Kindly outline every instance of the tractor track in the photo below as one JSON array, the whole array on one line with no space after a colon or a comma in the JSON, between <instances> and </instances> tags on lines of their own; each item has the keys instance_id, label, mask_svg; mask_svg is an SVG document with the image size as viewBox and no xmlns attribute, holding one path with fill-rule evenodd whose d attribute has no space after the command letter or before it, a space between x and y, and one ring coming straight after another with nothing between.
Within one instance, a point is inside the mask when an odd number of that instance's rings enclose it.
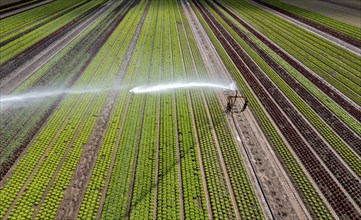
<instances>
[{"instance_id":1,"label":"tractor track","mask_svg":"<svg viewBox=\"0 0 361 220\"><path fill-rule=\"evenodd\" d=\"M298 153L298 157L308 166L305 167L314 167L308 170L315 181L330 202L331 205L339 216L349 216L349 219L361 215L357 213L355 208L349 200L347 200L342 190L338 188L336 183L331 181L331 177L310 150L300 136L294 135L298 133L292 126L288 125L289 123L283 114L277 111L278 109L277 105L273 102L267 93L257 81L251 73L244 65L238 56L239 49L236 42L232 39L230 35L223 30L218 23L218 25L212 24L214 23L209 20L212 19L210 12L206 11L203 7L199 5L198 1L195 1L196 5L209 25L220 41L241 72L257 94L258 97L262 97L260 100L267 109L271 116L278 124L278 126L285 135L291 146L300 146L293 149ZM346 184L349 193L353 194L355 192L349 189L350 185ZM281 102L281 107L287 106L287 102ZM326 193L329 190L335 193L331 195ZM277 92L277 90L272 90L272 93ZM293 115L290 119L296 119ZM348 178L353 179L349 174ZM337 167L342 168L342 165ZM342 175L343 173L337 173Z\"/></svg>"}]
</instances>

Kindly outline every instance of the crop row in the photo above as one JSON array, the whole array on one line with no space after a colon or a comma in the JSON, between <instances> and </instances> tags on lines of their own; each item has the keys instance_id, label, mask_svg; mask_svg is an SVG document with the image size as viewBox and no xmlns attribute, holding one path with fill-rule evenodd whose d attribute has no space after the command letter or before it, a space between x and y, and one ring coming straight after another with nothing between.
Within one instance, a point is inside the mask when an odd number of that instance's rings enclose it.
<instances>
[{"instance_id":1,"label":"crop row","mask_svg":"<svg viewBox=\"0 0 361 220\"><path fill-rule=\"evenodd\" d=\"M278 48L278 46L267 38L260 34L252 27L241 19L230 10L225 7L216 0L217 5L219 6L229 14L238 22L242 25L255 36L269 47L289 64L308 79L322 91L330 97L337 103L338 103L353 116L358 120L361 113L359 109L352 104L341 95L337 92L334 92L334 89L313 75L313 73L308 70L301 65L287 54Z\"/></svg>"},{"instance_id":2,"label":"crop row","mask_svg":"<svg viewBox=\"0 0 361 220\"><path fill-rule=\"evenodd\" d=\"M323 31L357 46L361 46L360 45L361 36L357 27L339 21L322 15L317 13L316 13L279 1L260 0L262 1L255 1L257 2L289 16L296 19L301 21Z\"/></svg>"},{"instance_id":3,"label":"crop row","mask_svg":"<svg viewBox=\"0 0 361 220\"><path fill-rule=\"evenodd\" d=\"M330 217L330 213L327 209L320 196L312 185L311 183L300 166L293 157L292 154L281 137L278 133L271 120L267 116L263 108L251 90L249 86L243 78L222 47L216 37L207 25L197 10L195 11L199 19L216 48L222 59L230 72L248 99L253 112L255 113L265 132L268 136L271 142L276 149L280 159L283 163L292 178L293 182L301 193L301 195L309 205L315 216L322 218Z\"/></svg>"},{"instance_id":4,"label":"crop row","mask_svg":"<svg viewBox=\"0 0 361 220\"><path fill-rule=\"evenodd\" d=\"M36 3L40 0L27 0L29 1L21 2L13 2L8 4L2 5L0 7L0 13L7 13L7 12L22 8Z\"/></svg>"},{"instance_id":5,"label":"crop row","mask_svg":"<svg viewBox=\"0 0 361 220\"><path fill-rule=\"evenodd\" d=\"M314 97L282 68L282 67L273 60L257 45L248 38L247 35L242 32L227 18L215 7L211 5L212 9L227 22L222 25L227 28L227 24L230 25L229 31L235 30L233 37L241 44L244 49L271 79L305 116L320 132L325 138L345 160L349 162L354 169L358 172L361 165L355 166L359 161L356 155L351 151L348 148L336 134L318 117L316 113L320 115L322 119L326 121L328 125L332 127L344 140L347 143L361 156L361 148L360 144L361 140L347 127L326 108ZM273 84L266 78L264 76L260 81L268 86ZM308 126L302 123L302 127L306 128L306 130L311 130ZM305 104L299 97L300 95L306 102ZM237 39L239 35L243 39ZM307 106L306 103L310 105L312 109ZM317 142L321 142L319 138ZM323 143L323 147L327 147ZM296 121L300 124L299 120ZM287 111L288 114L291 111Z\"/></svg>"},{"instance_id":6,"label":"crop row","mask_svg":"<svg viewBox=\"0 0 361 220\"><path fill-rule=\"evenodd\" d=\"M98 102L94 104L93 112L89 115L95 116L90 119L85 121L83 126L86 127L84 131L80 130L80 138L75 139L71 149L79 149L78 155L72 152L71 157L75 159L73 159L74 166L67 168L68 164L67 161L64 161L65 166L62 167L53 183L52 184L46 197L43 204L41 205L39 214L40 214L39 218L43 218L45 215L53 218L56 212L57 208L61 201L63 197L63 193L61 193L61 190L68 186L71 177L74 171L80 157L81 153L82 146L86 143L89 138L90 133L95 125L97 117L100 111L103 106L106 99L107 93L102 93L98 98ZM113 59L107 59L110 61L105 62L103 66L101 71L108 73L105 79L104 79L97 84L104 88L112 87L113 80L119 72L119 66L127 50L127 46L131 40L130 36L132 32L128 32L132 26L128 25L128 27L122 29L121 35L123 39L119 38L117 39L119 47L112 47L112 51L110 51L110 57L115 57L114 61ZM129 8L129 4L124 7ZM128 13L126 9L124 13ZM130 23L125 23L126 24L132 24ZM62 172L63 170L64 174Z\"/></svg>"},{"instance_id":7,"label":"crop row","mask_svg":"<svg viewBox=\"0 0 361 220\"><path fill-rule=\"evenodd\" d=\"M343 195L343 192L338 187L336 183L330 181L330 175L326 172L322 166L305 144L301 138L289 123L282 113L278 111L278 108L269 96L263 89L250 71L244 66L243 62L238 59L238 54L232 49L238 45L233 43L234 40L224 31L220 31L223 27L219 25L215 26L209 19L208 23L211 27L227 52L233 60L235 64L252 88L258 97L262 97L260 100L272 118L276 121L279 128L284 134L291 146L305 166L312 177L318 185L332 206L340 216L344 215L355 215L356 212L350 214L348 209L354 209L352 205L344 196L342 200L344 207L338 207L338 203L340 202L340 197L336 198L335 194ZM208 12L206 15L203 10L206 20L210 18L206 17L212 15ZM328 190L334 191L334 195L327 194ZM315 207L312 207L316 213L315 209L319 209ZM280 97L274 97L277 99ZM296 148L293 146L299 146ZM322 173L322 176L319 174Z\"/></svg>"},{"instance_id":8,"label":"crop row","mask_svg":"<svg viewBox=\"0 0 361 220\"><path fill-rule=\"evenodd\" d=\"M90 12L95 12L93 11L100 7L98 2L91 2L69 12L66 16L62 16L51 21L45 24L33 31L25 34L18 38L13 40L7 44L1 47L0 52L6 55L1 57L1 64L3 64L7 61L19 54L23 51L35 45L43 39L53 35L57 30L61 30L61 27L66 27L70 26L73 27L80 21L86 17L90 15Z\"/></svg>"},{"instance_id":9,"label":"crop row","mask_svg":"<svg viewBox=\"0 0 361 220\"><path fill-rule=\"evenodd\" d=\"M27 19L24 23L29 24L24 26L19 27L17 26L24 25L20 20L20 22L15 18L10 18L7 20L5 19L3 23L5 23L4 26L7 26L8 30L3 32L2 33L0 44L2 46L6 45L26 34L32 32L32 34L37 33L33 31L44 25L73 11L86 4L86 2L81 2L75 5L71 5L64 3L61 5L56 5L57 9L55 13L50 13L38 20L32 20L31 18ZM31 10L24 13L35 13ZM11 23L7 23L7 21L12 21ZM26 15L27 18L30 15Z\"/></svg>"},{"instance_id":10,"label":"crop row","mask_svg":"<svg viewBox=\"0 0 361 220\"><path fill-rule=\"evenodd\" d=\"M239 151L237 151L235 143L228 126L223 119L223 112L217 99L212 93L208 92L205 95L207 103L215 129L219 143L229 176L240 214L242 218L263 218L263 215L254 192L252 186L242 162ZM188 41L190 43L189 48L193 51L192 56L194 60L193 65L197 64L196 67L196 71L201 79L206 79L208 74L204 65L199 65L203 63L194 38L190 37ZM184 22L187 32L189 37L192 32L188 23ZM182 18L186 20L184 13Z\"/></svg>"},{"instance_id":11,"label":"crop row","mask_svg":"<svg viewBox=\"0 0 361 220\"><path fill-rule=\"evenodd\" d=\"M1 42L3 42L6 37L17 32L31 27L36 24L41 22L45 19L50 18L68 9L83 3L82 1L77 2L75 5L70 2L72 1L63 1L61 2L53 2L47 5L20 13L15 15L11 16L11 18L1 19L0 23L3 27L1 35Z\"/></svg>"},{"instance_id":12,"label":"crop row","mask_svg":"<svg viewBox=\"0 0 361 220\"><path fill-rule=\"evenodd\" d=\"M194 135L195 129L193 123L193 116L190 109L192 108L189 95L189 91L180 91L176 93L177 122L180 153L182 176L183 189L184 211L184 218L197 218L202 219L206 218L207 214L205 195L202 185L199 156L197 152L197 143ZM187 78L185 63L186 56L190 56L191 51L187 46L183 46L187 41L186 35L188 34L192 35L192 33L186 33L182 25L187 21L180 1L169 1L173 4L169 5L172 9L170 18L171 22L169 26L172 37L173 46L172 48L174 64L173 74L175 78Z\"/></svg>"},{"instance_id":13,"label":"crop row","mask_svg":"<svg viewBox=\"0 0 361 220\"><path fill-rule=\"evenodd\" d=\"M88 117L93 117L85 114L93 98L90 98L82 100L77 103L78 106L75 112L72 107L76 102L76 97L71 96L63 101L60 109L55 112L49 122L38 136L37 139L29 149L25 157L21 160L1 191L8 199L7 203L12 201L21 188L20 184L24 184L36 165L48 146L51 147L47 151L47 155L41 163L39 170L44 166L48 169L55 171L59 162L61 159L63 154L61 152L67 149L66 144L71 142L71 137L73 137L79 124L82 120L83 116ZM99 65L106 56L111 54L100 52L98 55L81 78L76 84L77 87L81 87L85 85L98 70ZM39 189L33 188L35 192L46 188L47 184L45 185L47 178L41 178L44 173L40 172L37 172L37 180L42 182L41 186L33 180L29 183L33 183ZM59 126L64 122L66 122L65 127L58 132ZM111 37L109 42L113 41L117 39L115 34ZM37 194L32 200L41 198L41 194ZM56 133L59 133L59 137L53 140L52 140ZM52 172L47 172L48 178L51 178ZM101 51L107 50L111 45L107 47L103 47ZM108 64L109 66L113 60L109 59ZM26 193L26 195L30 195L30 189ZM5 205L3 207L5 210L9 207ZM70 115L66 112L73 111ZM26 203L30 206L30 201ZM11 189L12 193L7 192ZM54 121L59 123L51 123ZM16 183L16 187L12 185ZM19 206L23 206L22 202Z\"/></svg>"},{"instance_id":14,"label":"crop row","mask_svg":"<svg viewBox=\"0 0 361 220\"><path fill-rule=\"evenodd\" d=\"M258 80L268 92L275 100L280 107L296 126L302 134L308 141L315 151L320 157L326 165L334 175L344 187L349 194L356 200L360 192L356 189L361 187L357 187L360 183L343 165L333 153L329 150L327 146L309 126L298 114L294 109L279 91L274 87L272 83L249 58L243 50L235 43L234 39L230 37L222 26L220 26L218 22L217 28L223 33L224 33L228 40L232 45L234 49L252 71L254 76L256 76ZM351 155L350 153L345 155L345 160L350 162L350 165L356 170L357 174L360 166L355 165L359 161L355 158L350 160ZM332 146L338 146L333 142L337 141L332 137ZM304 108L300 110L303 112L307 112ZM338 152L343 153L344 149ZM313 117L311 120L315 120ZM214 23L216 21L213 19Z\"/></svg>"},{"instance_id":15,"label":"crop row","mask_svg":"<svg viewBox=\"0 0 361 220\"><path fill-rule=\"evenodd\" d=\"M119 146L119 138L122 134L125 117L129 108L128 106L130 101L128 92L121 92L117 100L117 103L113 112L109 126L106 133L101 147L87 188L79 211L78 218L84 219L85 218L96 218L98 211L103 209L103 217L114 216L117 211L116 207L109 205L110 210L102 208L103 204L100 204L102 195L105 195L108 186L106 181L110 176L109 170L112 170L111 165L117 153ZM136 77L134 73L137 71L138 56L144 51L140 46L143 44L137 44L132 61L129 65L128 70L123 83L124 85L133 83L132 82ZM131 15L132 13L131 22L137 24L139 21L140 17L135 16L140 13L147 13L148 10L144 11L146 6L143 2L140 6L131 9ZM140 33L139 42L143 42L145 35ZM141 149L139 157L142 157L142 149ZM150 13L152 13L152 8L150 8ZM135 195L138 195L135 190Z\"/></svg>"},{"instance_id":16,"label":"crop row","mask_svg":"<svg viewBox=\"0 0 361 220\"><path fill-rule=\"evenodd\" d=\"M157 217L160 219L180 219L185 209L181 210L184 204L183 199L183 195L180 187L181 181L179 178L182 174L178 164L182 162L177 160L177 153L179 153L179 144L176 137L178 136L177 130L176 115L175 107L178 106L173 92L161 94L160 101L160 128L159 151L159 161L158 190ZM170 22L174 20L174 15L172 18L173 6L169 3L172 1L159 1L159 8L168 8L172 10L160 10L160 13L164 13L164 21L162 17L160 20L164 22L162 26L164 32L162 40L161 55L161 81L165 82L169 82L173 80L175 71L177 71L177 64L181 61L179 55L172 51L173 49L178 46L174 36L170 36L170 29L169 25L174 25Z\"/></svg>"},{"instance_id":17,"label":"crop row","mask_svg":"<svg viewBox=\"0 0 361 220\"><path fill-rule=\"evenodd\" d=\"M134 215L141 216L152 216L153 207L151 202L140 212L132 213L132 200L135 199L135 202L140 202L138 197L133 197L145 192L139 191L137 183L139 176L143 173L136 173L143 167L138 167L139 158L135 158L137 154L141 153L144 146L140 145L145 140L152 138L146 136L149 132L143 124L150 120L154 120L154 114L148 115L152 109L148 109L152 105L147 103L148 99L144 99L144 95L132 95L130 101L129 108L119 141L119 146L115 156L114 165L110 174L110 181L106 193L105 203L102 212L102 218L110 219L129 217L133 219ZM137 46L142 46L144 43L144 48L139 53L135 50L137 54L132 59L129 70L126 77L133 75L135 80L141 76L147 79L148 77L150 64L152 61L152 56L151 52L153 47L154 34L154 27L156 23L156 8L151 2L148 15L145 19L144 27L140 33L140 37ZM146 203L152 200L152 194L147 194L148 198L141 202ZM131 186L132 178L135 178L135 187L132 192ZM142 62L146 63L146 65L138 65ZM152 182L147 183L152 187Z\"/></svg>"},{"instance_id":18,"label":"crop row","mask_svg":"<svg viewBox=\"0 0 361 220\"><path fill-rule=\"evenodd\" d=\"M107 19L109 16L104 16L90 28L57 55L49 62L32 75L13 92L20 93L30 89L34 86L47 84L46 85L59 90L72 85L78 78L107 39L116 26L122 19L123 10L117 13L116 20ZM36 103L39 105L32 105L25 107L20 106L16 108L4 109L1 114L3 121L1 125L2 137L4 137L2 140L4 144L0 150L2 152L0 157L1 171L1 176L3 176L21 153L23 149L34 135L38 128L50 114L57 104L61 97L54 98L50 97L47 99ZM96 42L88 47L83 45L95 41ZM100 33L103 37L99 38ZM112 25L108 24L113 21Z\"/></svg>"},{"instance_id":19,"label":"crop row","mask_svg":"<svg viewBox=\"0 0 361 220\"><path fill-rule=\"evenodd\" d=\"M233 208L228 188L223 175L221 167L219 163L218 156L216 149L216 144L211 129L211 124L204 106L203 97L201 92L196 90L190 90L189 97L191 101L191 111L194 118L196 134L197 133L201 156L203 163L204 171L208 193L210 201L212 216L216 218L224 219L229 218L235 218L236 214ZM182 46L181 46L185 71L187 78L194 78L194 74L196 70L196 67L191 57L192 55L192 51L186 42L193 36L185 33L181 24L179 24L178 29L181 39Z\"/></svg>"},{"instance_id":20,"label":"crop row","mask_svg":"<svg viewBox=\"0 0 361 220\"><path fill-rule=\"evenodd\" d=\"M235 12L242 18L243 18L274 42L277 42L278 45L304 64L317 74L334 86L357 103L360 104L357 93L358 89L357 82L360 81L360 63L357 55L352 53L310 33L304 31L294 25L290 24L274 15L245 2L223 1L227 5L236 9ZM352 75L357 78L352 82L349 78ZM251 9L244 12L245 8ZM275 22L269 22L269 19L273 20ZM260 19L260 17L264 18L266 19ZM281 32L277 30L282 30Z\"/></svg>"}]
</instances>

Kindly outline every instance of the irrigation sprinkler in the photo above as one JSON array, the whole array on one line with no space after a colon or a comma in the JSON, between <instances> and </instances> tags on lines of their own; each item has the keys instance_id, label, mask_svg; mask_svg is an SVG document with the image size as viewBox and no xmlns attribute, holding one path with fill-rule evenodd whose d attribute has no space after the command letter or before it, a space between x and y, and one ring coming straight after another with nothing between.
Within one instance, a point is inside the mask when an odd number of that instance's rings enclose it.
<instances>
[{"instance_id":1,"label":"irrigation sprinkler","mask_svg":"<svg viewBox=\"0 0 361 220\"><path fill-rule=\"evenodd\" d=\"M238 96L238 92L236 89L236 94L234 95L229 95L227 98L227 100L226 113L231 114L237 111L235 107L235 102L236 104L237 99L243 99L244 101L244 103L242 109L241 108L240 112L243 112L246 108L248 104L248 101L246 97L239 95Z\"/></svg>"}]
</instances>

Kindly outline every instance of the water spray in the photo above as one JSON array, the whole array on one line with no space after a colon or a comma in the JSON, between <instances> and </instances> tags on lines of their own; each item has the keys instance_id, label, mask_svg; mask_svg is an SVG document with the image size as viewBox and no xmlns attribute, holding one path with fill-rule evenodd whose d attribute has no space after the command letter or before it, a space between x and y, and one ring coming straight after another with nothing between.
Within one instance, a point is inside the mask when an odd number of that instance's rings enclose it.
<instances>
[{"instance_id":1,"label":"water spray","mask_svg":"<svg viewBox=\"0 0 361 220\"><path fill-rule=\"evenodd\" d=\"M60 96L66 94L78 94L95 93L99 93L109 91L114 91L122 89L126 89L125 87L97 88L88 87L88 88L71 89L57 90L50 91L48 90L44 90L32 91L21 94L12 95L0 96L0 103L4 104L7 103L20 102L24 102L44 99L50 97L55 97ZM185 88L190 88L203 87L223 89L230 90L237 90L236 85L233 83L227 85L223 84L218 84L202 82L179 82L175 83L160 84L152 86L138 86L133 88L128 92L137 93L143 93L162 92L170 90Z\"/></svg>"},{"instance_id":2,"label":"water spray","mask_svg":"<svg viewBox=\"0 0 361 220\"><path fill-rule=\"evenodd\" d=\"M86 88L82 89L67 89L63 90L47 91L33 91L21 94L15 95L0 96L0 103L17 102L25 102L30 100L45 99L43 98L62 96L60 95L69 94L78 94L95 93L99 93L114 90L119 90L119 88L96 88L94 89L90 88Z\"/></svg>"},{"instance_id":3,"label":"water spray","mask_svg":"<svg viewBox=\"0 0 361 220\"><path fill-rule=\"evenodd\" d=\"M179 89L194 88L201 87L216 88L230 90L236 90L237 88L234 82L228 85L210 83L202 82L177 82L179 83L174 83L162 84L151 86L138 86L131 89L130 92L137 93L145 93L160 92L170 90Z\"/></svg>"}]
</instances>

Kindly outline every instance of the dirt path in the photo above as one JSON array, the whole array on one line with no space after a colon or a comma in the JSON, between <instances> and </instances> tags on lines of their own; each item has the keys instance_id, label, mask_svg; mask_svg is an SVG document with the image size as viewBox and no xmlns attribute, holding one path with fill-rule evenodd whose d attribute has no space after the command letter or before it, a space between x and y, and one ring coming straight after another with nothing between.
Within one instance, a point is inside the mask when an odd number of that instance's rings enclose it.
<instances>
[{"instance_id":1,"label":"dirt path","mask_svg":"<svg viewBox=\"0 0 361 220\"><path fill-rule=\"evenodd\" d=\"M55 0L47 0L45 1L44 1L28 6L8 12L0 14L0 20L14 15L20 13L34 8L37 7L47 4Z\"/></svg>"},{"instance_id":2,"label":"dirt path","mask_svg":"<svg viewBox=\"0 0 361 220\"><path fill-rule=\"evenodd\" d=\"M2 79L1 78L0 87L2 95L6 95L13 91L17 87L22 83L51 59L55 56L75 39L84 31L93 24L114 5L114 1L113 3L108 4L86 20L73 29L63 37L59 39L49 46L39 54L34 57L26 63L10 73Z\"/></svg>"}]
</instances>

